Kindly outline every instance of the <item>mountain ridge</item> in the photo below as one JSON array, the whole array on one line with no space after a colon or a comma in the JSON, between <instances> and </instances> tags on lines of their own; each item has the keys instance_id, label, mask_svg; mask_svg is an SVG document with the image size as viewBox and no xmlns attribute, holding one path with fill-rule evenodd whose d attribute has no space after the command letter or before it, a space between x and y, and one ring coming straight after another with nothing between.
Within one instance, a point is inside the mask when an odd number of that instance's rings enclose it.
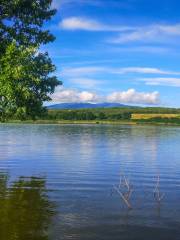
<instances>
[{"instance_id":1,"label":"mountain ridge","mask_svg":"<svg viewBox=\"0 0 180 240\"><path fill-rule=\"evenodd\" d=\"M63 103L55 104L47 106L48 109L81 109L85 108L83 109L92 108L90 109L95 108L104 108L121 107L128 107L130 106L119 103L111 103L106 102L102 103Z\"/></svg>"}]
</instances>

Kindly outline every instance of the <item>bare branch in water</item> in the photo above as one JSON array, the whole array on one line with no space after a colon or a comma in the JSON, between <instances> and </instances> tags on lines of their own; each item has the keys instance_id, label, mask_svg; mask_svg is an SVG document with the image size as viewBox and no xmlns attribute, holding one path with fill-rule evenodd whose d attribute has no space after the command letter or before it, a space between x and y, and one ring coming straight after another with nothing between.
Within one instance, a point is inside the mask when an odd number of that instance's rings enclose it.
<instances>
[{"instance_id":1,"label":"bare branch in water","mask_svg":"<svg viewBox=\"0 0 180 240\"><path fill-rule=\"evenodd\" d=\"M121 174L119 184L113 186L113 190L115 190L120 196L126 205L129 209L132 209L132 207L129 200L130 200L131 195L133 190L132 191L132 186L131 186L129 181L124 174Z\"/></svg>"},{"instance_id":2,"label":"bare branch in water","mask_svg":"<svg viewBox=\"0 0 180 240\"><path fill-rule=\"evenodd\" d=\"M153 193L154 193L154 197L158 204L160 204L163 198L164 198L164 193L163 195L160 191L160 177L158 174L157 179L157 180Z\"/></svg>"}]
</instances>

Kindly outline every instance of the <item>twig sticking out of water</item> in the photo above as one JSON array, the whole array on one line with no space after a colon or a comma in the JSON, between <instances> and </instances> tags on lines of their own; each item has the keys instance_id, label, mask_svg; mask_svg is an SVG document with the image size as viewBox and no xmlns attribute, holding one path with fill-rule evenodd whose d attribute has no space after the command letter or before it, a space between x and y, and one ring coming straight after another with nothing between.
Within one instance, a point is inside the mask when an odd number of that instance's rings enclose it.
<instances>
[{"instance_id":1,"label":"twig sticking out of water","mask_svg":"<svg viewBox=\"0 0 180 240\"><path fill-rule=\"evenodd\" d=\"M132 191L132 186L131 186L129 181L124 174L121 174L119 184L113 186L113 190L115 190L120 196L126 205L129 209L132 209L132 207L129 200L130 200L131 195L133 190Z\"/></svg>"},{"instance_id":2,"label":"twig sticking out of water","mask_svg":"<svg viewBox=\"0 0 180 240\"><path fill-rule=\"evenodd\" d=\"M155 188L153 192L154 192L154 197L158 204L160 204L163 198L164 198L164 193L163 195L160 191L160 176L158 175L156 184Z\"/></svg>"}]
</instances>

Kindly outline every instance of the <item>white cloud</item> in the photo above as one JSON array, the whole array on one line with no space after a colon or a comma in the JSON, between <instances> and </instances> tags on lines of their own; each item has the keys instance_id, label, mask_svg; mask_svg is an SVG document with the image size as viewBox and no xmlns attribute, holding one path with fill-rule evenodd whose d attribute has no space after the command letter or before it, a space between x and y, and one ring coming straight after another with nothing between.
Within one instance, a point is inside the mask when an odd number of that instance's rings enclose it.
<instances>
[{"instance_id":1,"label":"white cloud","mask_svg":"<svg viewBox=\"0 0 180 240\"><path fill-rule=\"evenodd\" d=\"M117 52L115 53L120 52L118 53L124 52L122 53L127 52L132 53L136 52L152 54L154 55L155 54L165 54L174 52L174 49L171 47L153 46L149 45L133 46L126 46L122 45L124 46L118 46L117 48L117 46L113 48L110 48L111 53L112 52Z\"/></svg>"},{"instance_id":2,"label":"white cloud","mask_svg":"<svg viewBox=\"0 0 180 240\"><path fill-rule=\"evenodd\" d=\"M80 67L64 68L62 71L62 76L74 78L81 77L85 77L99 74L99 73L118 74L126 74L130 73L145 74L157 74L168 75L173 74L171 75L176 75L180 74L180 72L171 71L163 70L158 68L144 67L130 67L122 68L98 67L93 66L89 67Z\"/></svg>"},{"instance_id":3,"label":"white cloud","mask_svg":"<svg viewBox=\"0 0 180 240\"><path fill-rule=\"evenodd\" d=\"M165 71L157 68L143 67L129 67L125 68L120 68L118 71L118 68L115 72L120 74L133 73L151 74L177 74L177 73L169 71Z\"/></svg>"},{"instance_id":4,"label":"white cloud","mask_svg":"<svg viewBox=\"0 0 180 240\"><path fill-rule=\"evenodd\" d=\"M100 6L102 2L97 0L92 0L94 1L90 0L53 0L52 3L52 8L60 9L61 8L67 6L71 6L73 5L74 7L74 4L83 5L91 5Z\"/></svg>"},{"instance_id":5,"label":"white cloud","mask_svg":"<svg viewBox=\"0 0 180 240\"><path fill-rule=\"evenodd\" d=\"M95 74L99 72L102 72L106 70L106 68L102 67L71 67L73 68L68 67L70 68L65 68L62 70L62 74L63 76L67 76L71 77L88 75Z\"/></svg>"},{"instance_id":6,"label":"white cloud","mask_svg":"<svg viewBox=\"0 0 180 240\"><path fill-rule=\"evenodd\" d=\"M180 87L180 78L163 78L159 77L157 78L144 78L140 79L140 81L144 81L147 85L158 85L167 86Z\"/></svg>"},{"instance_id":7,"label":"white cloud","mask_svg":"<svg viewBox=\"0 0 180 240\"><path fill-rule=\"evenodd\" d=\"M156 25L143 26L141 27L137 26L136 29L133 30L128 32L122 33L118 36L109 40L109 42L114 43L120 44L130 42L140 41L143 42L163 42L173 37L178 36L180 35L180 24L170 25L162 25L154 24Z\"/></svg>"},{"instance_id":8,"label":"white cloud","mask_svg":"<svg viewBox=\"0 0 180 240\"><path fill-rule=\"evenodd\" d=\"M176 35L180 35L180 24L178 23L179 24L171 25L160 25L158 26L160 31L164 32L168 34Z\"/></svg>"},{"instance_id":9,"label":"white cloud","mask_svg":"<svg viewBox=\"0 0 180 240\"><path fill-rule=\"evenodd\" d=\"M60 27L63 29L70 30L83 30L94 31L98 31L105 27L104 26L93 20L84 19L82 18L73 17L65 19L60 23Z\"/></svg>"},{"instance_id":10,"label":"white cloud","mask_svg":"<svg viewBox=\"0 0 180 240\"><path fill-rule=\"evenodd\" d=\"M104 24L92 19L79 17L70 17L62 20L59 25L61 29L68 30L76 30L93 31L125 31L134 29L133 27L119 26L112 26Z\"/></svg>"},{"instance_id":11,"label":"white cloud","mask_svg":"<svg viewBox=\"0 0 180 240\"><path fill-rule=\"evenodd\" d=\"M159 103L159 93L157 92L148 93L142 92L137 92L137 91L133 89L129 89L129 90L121 92L114 92L111 94L107 96L107 101L110 102L130 103L139 104L155 104Z\"/></svg>"},{"instance_id":12,"label":"white cloud","mask_svg":"<svg viewBox=\"0 0 180 240\"><path fill-rule=\"evenodd\" d=\"M78 93L79 99L80 101L85 102L94 102L99 101L99 96L94 93L86 91L83 91Z\"/></svg>"},{"instance_id":13,"label":"white cloud","mask_svg":"<svg viewBox=\"0 0 180 240\"><path fill-rule=\"evenodd\" d=\"M105 96L101 95L99 95L96 93L88 91L80 91L71 89L67 89L59 88L52 96L52 101L55 102L61 103L70 102L90 102L94 103L101 102L112 102L117 103L138 104L158 104L159 102L159 93L157 92L152 92L148 93L142 92L137 92L136 90L132 89L125 91L112 92L112 93Z\"/></svg>"},{"instance_id":14,"label":"white cloud","mask_svg":"<svg viewBox=\"0 0 180 240\"><path fill-rule=\"evenodd\" d=\"M51 96L53 102L65 103L74 102L97 102L99 101L99 97L96 93L85 91L81 91L70 89L62 89L62 88L58 90Z\"/></svg>"},{"instance_id":15,"label":"white cloud","mask_svg":"<svg viewBox=\"0 0 180 240\"><path fill-rule=\"evenodd\" d=\"M87 89L91 88L91 89L96 87L101 84L101 82L97 80L93 79L85 78L74 78L69 80L72 84L76 84L77 85L82 87L80 88L87 88L85 89L89 88Z\"/></svg>"},{"instance_id":16,"label":"white cloud","mask_svg":"<svg viewBox=\"0 0 180 240\"><path fill-rule=\"evenodd\" d=\"M108 40L108 42L117 44L121 44L131 42L138 42L136 41L145 42L164 42L168 41L173 38L180 35L180 24L171 24L173 25L165 24L167 25L158 24L139 26L124 26L116 24L117 25L111 25L105 24L96 20L84 17L69 17L62 20L59 25L61 29L68 30L73 30L96 31L106 31L119 32L119 35L115 37Z\"/></svg>"},{"instance_id":17,"label":"white cloud","mask_svg":"<svg viewBox=\"0 0 180 240\"><path fill-rule=\"evenodd\" d=\"M128 74L132 74L127 78L130 80L130 76L132 76L132 81L137 83L139 81L143 82L147 85L156 85L169 86L180 87L180 72L165 70L159 68L143 67L127 67L123 68L99 67L92 66L90 67L78 67L64 68L61 73L61 77L62 77L67 81L74 87L86 89L98 89L107 83L107 79L115 77L119 77L119 80L123 81L122 77ZM102 79L102 75L106 77L106 79ZM139 77L142 73L143 77ZM177 75L179 77L173 77Z\"/></svg>"},{"instance_id":18,"label":"white cloud","mask_svg":"<svg viewBox=\"0 0 180 240\"><path fill-rule=\"evenodd\" d=\"M154 29L139 29L141 30L137 30L127 33L120 34L119 36L110 40L111 43L124 43L136 41L142 41L144 42L148 40L148 41L151 40L156 40L158 39L154 39L154 38L157 33Z\"/></svg>"}]
</instances>

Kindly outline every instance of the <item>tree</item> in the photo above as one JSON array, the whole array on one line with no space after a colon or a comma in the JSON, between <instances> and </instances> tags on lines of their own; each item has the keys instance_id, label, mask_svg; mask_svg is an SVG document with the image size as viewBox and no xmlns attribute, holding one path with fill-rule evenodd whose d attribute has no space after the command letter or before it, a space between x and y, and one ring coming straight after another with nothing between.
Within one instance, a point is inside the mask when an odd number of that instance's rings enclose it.
<instances>
[{"instance_id":1,"label":"tree","mask_svg":"<svg viewBox=\"0 0 180 240\"><path fill-rule=\"evenodd\" d=\"M0 120L3 121L10 117L23 119L30 118L34 119L42 114L45 110L42 102L51 100L50 96L54 91L56 86L63 84L52 74L55 70L55 67L52 62L47 53L40 53L39 49L41 44L45 44L55 39L48 31L42 30L43 23L49 19L57 12L51 8L51 0L31 0L33 1L25 0L1 0L0 5L0 87Z\"/></svg>"},{"instance_id":2,"label":"tree","mask_svg":"<svg viewBox=\"0 0 180 240\"><path fill-rule=\"evenodd\" d=\"M98 116L98 119L103 120L107 119L107 116L104 114L106 113L100 112Z\"/></svg>"},{"instance_id":3,"label":"tree","mask_svg":"<svg viewBox=\"0 0 180 240\"><path fill-rule=\"evenodd\" d=\"M52 98L48 95L54 92L55 87L60 83L55 76L49 76L49 74L53 72L55 68L47 54L37 53L37 50L34 48L29 48L17 47L15 43L8 46L4 55L0 60L0 114L1 120L5 120L5 118L14 116L21 119L29 118L30 117L34 119L37 115L41 115L44 110L43 106L42 108L43 101L48 101Z\"/></svg>"}]
</instances>

